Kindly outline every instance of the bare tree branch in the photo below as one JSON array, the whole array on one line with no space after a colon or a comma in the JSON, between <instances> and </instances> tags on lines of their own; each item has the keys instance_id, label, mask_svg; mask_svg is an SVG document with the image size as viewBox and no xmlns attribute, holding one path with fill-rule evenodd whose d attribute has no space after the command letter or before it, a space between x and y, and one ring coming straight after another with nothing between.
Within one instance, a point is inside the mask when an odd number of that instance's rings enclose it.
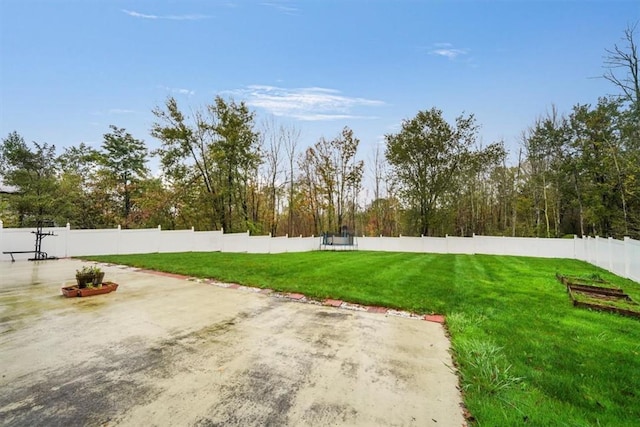
<instances>
[{"instance_id":1,"label":"bare tree branch","mask_svg":"<svg viewBox=\"0 0 640 427\"><path fill-rule=\"evenodd\" d=\"M607 54L604 60L604 67L608 70L601 76L623 91L621 97L632 104L636 110L640 111L640 72L638 56L638 46L634 37L638 23L627 27L624 31L624 36L622 40L627 44L621 47L616 44L612 49L605 49Z\"/></svg>"}]
</instances>

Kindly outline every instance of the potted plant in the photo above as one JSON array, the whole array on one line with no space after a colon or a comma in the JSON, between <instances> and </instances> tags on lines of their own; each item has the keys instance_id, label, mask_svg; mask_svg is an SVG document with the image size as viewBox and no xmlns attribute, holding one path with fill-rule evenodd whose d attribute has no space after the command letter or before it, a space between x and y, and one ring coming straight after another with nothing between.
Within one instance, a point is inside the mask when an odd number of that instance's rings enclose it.
<instances>
[{"instance_id":1,"label":"potted plant","mask_svg":"<svg viewBox=\"0 0 640 427\"><path fill-rule=\"evenodd\" d=\"M80 269L76 271L76 278L77 284L80 289L85 288L89 285L97 286L101 285L104 278L105 273L96 265L94 266L84 266Z\"/></svg>"},{"instance_id":2,"label":"potted plant","mask_svg":"<svg viewBox=\"0 0 640 427\"><path fill-rule=\"evenodd\" d=\"M96 265L97 266L90 267L91 270L93 274L92 284L95 286L101 286L102 283L104 278L105 273Z\"/></svg>"},{"instance_id":3,"label":"potted plant","mask_svg":"<svg viewBox=\"0 0 640 427\"><path fill-rule=\"evenodd\" d=\"M82 268L76 271L76 279L78 288L86 288L87 284L93 283L94 275L94 271L93 273L92 267L83 266Z\"/></svg>"},{"instance_id":4,"label":"potted plant","mask_svg":"<svg viewBox=\"0 0 640 427\"><path fill-rule=\"evenodd\" d=\"M65 297L81 297L97 295L112 292L117 290L118 284L111 282L103 282L105 274L97 265L92 266L84 266L80 269L76 271L76 277L77 285L64 287L62 288L62 292Z\"/></svg>"}]
</instances>

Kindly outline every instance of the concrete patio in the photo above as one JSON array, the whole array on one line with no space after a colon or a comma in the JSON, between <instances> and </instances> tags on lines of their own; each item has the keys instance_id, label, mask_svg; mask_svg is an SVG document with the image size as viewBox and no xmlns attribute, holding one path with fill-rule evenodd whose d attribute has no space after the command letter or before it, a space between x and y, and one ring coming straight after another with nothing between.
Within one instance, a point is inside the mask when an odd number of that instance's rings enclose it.
<instances>
[{"instance_id":1,"label":"concrete patio","mask_svg":"<svg viewBox=\"0 0 640 427\"><path fill-rule=\"evenodd\" d=\"M88 263L68 259L42 262L0 262L0 396L0 424L9 426L40 425L87 425L308 426L339 425L366 426L464 426L460 395L443 327L438 323L292 301L242 289L232 289L115 266L104 267L106 279L121 284L116 293L84 298L62 298L59 287L74 283L75 270Z\"/></svg>"}]
</instances>

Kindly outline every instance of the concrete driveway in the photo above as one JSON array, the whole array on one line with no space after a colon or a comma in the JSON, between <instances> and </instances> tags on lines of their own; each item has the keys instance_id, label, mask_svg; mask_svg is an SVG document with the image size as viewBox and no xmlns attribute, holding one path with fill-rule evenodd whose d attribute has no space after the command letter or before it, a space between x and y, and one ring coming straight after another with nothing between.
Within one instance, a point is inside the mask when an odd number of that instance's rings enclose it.
<instances>
[{"instance_id":1,"label":"concrete driveway","mask_svg":"<svg viewBox=\"0 0 640 427\"><path fill-rule=\"evenodd\" d=\"M84 264L75 260L0 263L0 424L13 426L42 425L90 425L297 426L464 426L457 381L449 353L449 344L439 323L295 302L242 289L227 289L209 284L141 272L118 266L105 267L106 279L121 284L116 293L83 298L65 298L60 295L60 286L73 283L76 269Z\"/></svg>"}]
</instances>

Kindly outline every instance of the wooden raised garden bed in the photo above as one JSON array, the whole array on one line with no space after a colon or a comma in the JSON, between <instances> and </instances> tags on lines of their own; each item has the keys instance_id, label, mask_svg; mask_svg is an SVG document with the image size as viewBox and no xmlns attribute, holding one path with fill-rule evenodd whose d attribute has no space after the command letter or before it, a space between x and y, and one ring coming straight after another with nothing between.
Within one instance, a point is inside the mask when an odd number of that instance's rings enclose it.
<instances>
[{"instance_id":1,"label":"wooden raised garden bed","mask_svg":"<svg viewBox=\"0 0 640 427\"><path fill-rule=\"evenodd\" d=\"M116 291L119 285L113 282L105 282L100 286L96 287L92 287L80 288L77 286L70 286L62 288L62 294L66 297L84 297L97 295L104 294Z\"/></svg>"},{"instance_id":2,"label":"wooden raised garden bed","mask_svg":"<svg viewBox=\"0 0 640 427\"><path fill-rule=\"evenodd\" d=\"M640 305L621 289L612 287L597 286L590 283L596 283L600 285L606 285L609 283L601 279L589 279L567 276L557 275L558 280L566 285L568 293L572 302L575 307L581 307L601 311L610 312L632 317L640 318Z\"/></svg>"}]
</instances>

